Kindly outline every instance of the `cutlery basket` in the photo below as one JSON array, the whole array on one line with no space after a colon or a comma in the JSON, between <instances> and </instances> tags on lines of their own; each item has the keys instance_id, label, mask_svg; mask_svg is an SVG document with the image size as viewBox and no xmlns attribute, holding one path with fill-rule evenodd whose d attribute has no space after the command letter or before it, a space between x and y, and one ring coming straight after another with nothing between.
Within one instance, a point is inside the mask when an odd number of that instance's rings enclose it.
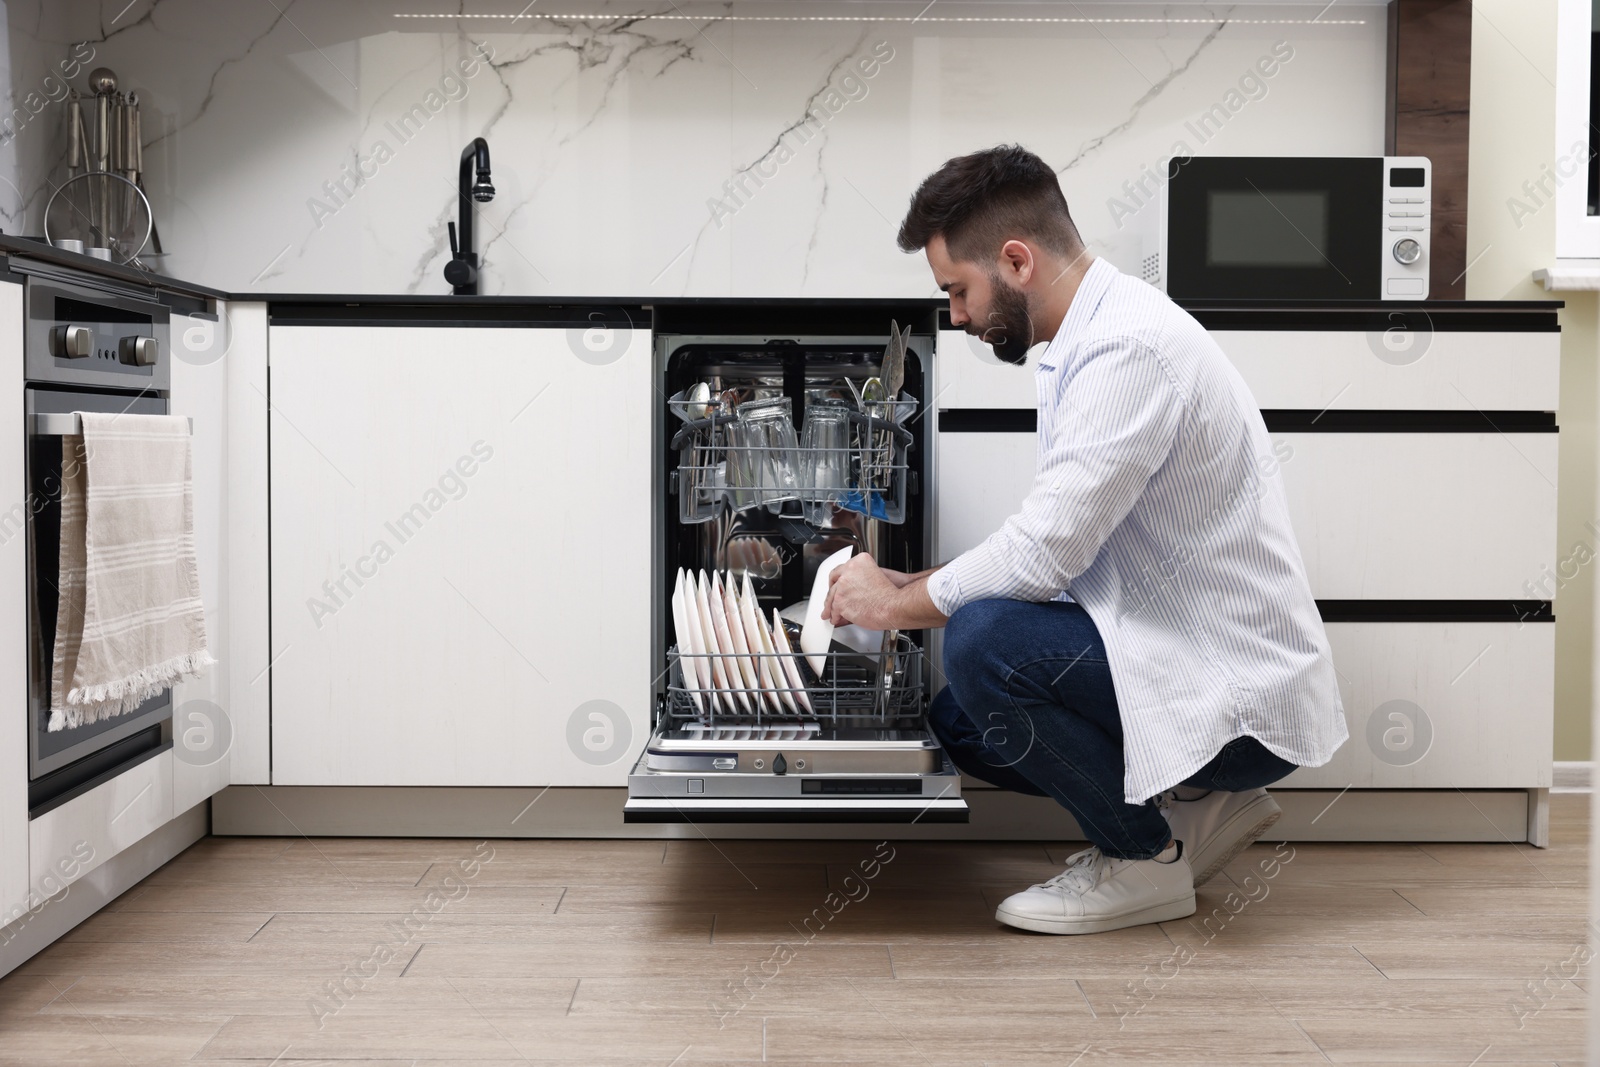
<instances>
[{"instance_id":1,"label":"cutlery basket","mask_svg":"<svg viewBox=\"0 0 1600 1067\"><path fill-rule=\"evenodd\" d=\"M665 710L670 719L712 727L762 727L813 723L834 727L890 725L900 720L920 718L924 704L924 652L908 636L901 634L887 655L838 650L824 654L824 669L819 679L802 653L750 654L744 657L680 652L676 645L668 651L669 672ZM695 663L709 668L713 660L722 661L724 677L738 668L738 659L764 663L774 677L787 679L773 687L750 687L730 679L727 687L707 687L689 680L694 673L706 674ZM803 687L793 687L781 661L787 658L798 671ZM809 712L799 697L802 692L810 706Z\"/></svg>"},{"instance_id":2,"label":"cutlery basket","mask_svg":"<svg viewBox=\"0 0 1600 1067\"><path fill-rule=\"evenodd\" d=\"M673 489L678 498L678 520L686 525L709 522L727 508L738 511L761 507L824 526L832 508L851 512L896 525L905 522L909 474L908 451L914 438L907 425L921 406L917 400L904 398L891 401L840 401L848 406L848 442L841 447L773 446L744 444L739 415L715 403L690 401L682 390L668 400L668 407L681 424L669 445L678 457ZM837 472L832 478L818 478L818 472Z\"/></svg>"}]
</instances>

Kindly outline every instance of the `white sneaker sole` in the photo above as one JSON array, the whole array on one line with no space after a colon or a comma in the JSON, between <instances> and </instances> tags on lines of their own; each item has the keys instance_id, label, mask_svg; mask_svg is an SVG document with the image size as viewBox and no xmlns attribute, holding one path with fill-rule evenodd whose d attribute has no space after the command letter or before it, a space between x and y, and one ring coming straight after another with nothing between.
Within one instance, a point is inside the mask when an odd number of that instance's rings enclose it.
<instances>
[{"instance_id":1,"label":"white sneaker sole","mask_svg":"<svg viewBox=\"0 0 1600 1067\"><path fill-rule=\"evenodd\" d=\"M995 917L998 922L1023 930L1049 934L1086 934L1104 932L1133 926L1180 919L1194 914L1196 910L1196 899L1192 890L1182 897L1118 915L1076 919L1053 919L1025 915L1008 910L1004 905L998 908Z\"/></svg>"},{"instance_id":2,"label":"white sneaker sole","mask_svg":"<svg viewBox=\"0 0 1600 1067\"><path fill-rule=\"evenodd\" d=\"M1281 818L1281 809L1270 795L1263 794L1238 810L1214 833L1204 848L1198 851L1191 861L1195 871L1194 885L1198 887L1208 882L1239 854L1257 840Z\"/></svg>"}]
</instances>

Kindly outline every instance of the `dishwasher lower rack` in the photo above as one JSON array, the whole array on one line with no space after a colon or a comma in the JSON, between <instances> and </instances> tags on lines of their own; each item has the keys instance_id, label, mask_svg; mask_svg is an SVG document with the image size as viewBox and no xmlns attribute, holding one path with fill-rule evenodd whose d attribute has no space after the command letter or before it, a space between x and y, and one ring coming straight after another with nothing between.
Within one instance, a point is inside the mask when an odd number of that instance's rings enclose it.
<instances>
[{"instance_id":1,"label":"dishwasher lower rack","mask_svg":"<svg viewBox=\"0 0 1600 1067\"><path fill-rule=\"evenodd\" d=\"M902 635L886 655L868 656L843 650L828 653L820 677L805 662L795 663L805 684L790 688L790 695L806 694L811 711L796 713L761 687L741 687L753 706L747 715L720 706L738 707L738 689L708 690L687 685L684 674L703 658L671 651L669 684L660 721L629 775L624 822L842 823L859 822L902 824L969 821L959 773L926 726L922 651Z\"/></svg>"},{"instance_id":2,"label":"dishwasher lower rack","mask_svg":"<svg viewBox=\"0 0 1600 1067\"><path fill-rule=\"evenodd\" d=\"M886 726L920 718L926 692L924 651L903 633L884 651L870 654L848 650L836 644L832 651L816 656L771 652L736 654L683 652L677 646L668 651L669 667L664 718L677 723L694 723L706 727L764 728L810 722L832 727ZM822 662L820 674L813 669L812 660Z\"/></svg>"}]
</instances>

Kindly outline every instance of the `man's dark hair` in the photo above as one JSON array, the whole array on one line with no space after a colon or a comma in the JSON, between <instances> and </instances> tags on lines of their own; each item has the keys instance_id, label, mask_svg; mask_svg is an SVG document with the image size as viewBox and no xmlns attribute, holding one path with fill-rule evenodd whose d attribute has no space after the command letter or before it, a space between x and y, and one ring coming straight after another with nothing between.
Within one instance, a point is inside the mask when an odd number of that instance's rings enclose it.
<instances>
[{"instance_id":1,"label":"man's dark hair","mask_svg":"<svg viewBox=\"0 0 1600 1067\"><path fill-rule=\"evenodd\" d=\"M898 233L898 244L906 253L924 249L936 235L942 235L952 259L987 263L1007 240L1022 237L1031 238L1059 255L1074 255L1083 245L1053 169L1033 153L1017 145L1005 145L950 159L920 184Z\"/></svg>"}]
</instances>

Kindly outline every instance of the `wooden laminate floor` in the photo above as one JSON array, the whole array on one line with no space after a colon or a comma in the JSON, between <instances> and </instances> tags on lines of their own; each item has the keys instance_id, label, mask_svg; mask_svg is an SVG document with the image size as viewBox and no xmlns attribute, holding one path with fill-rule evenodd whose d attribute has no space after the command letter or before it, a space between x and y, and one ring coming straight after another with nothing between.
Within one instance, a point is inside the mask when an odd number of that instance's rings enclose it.
<instances>
[{"instance_id":1,"label":"wooden laminate floor","mask_svg":"<svg viewBox=\"0 0 1600 1067\"><path fill-rule=\"evenodd\" d=\"M1086 937L1031 936L996 925L991 915L1000 897L1056 873L1074 845L728 841L502 841L210 838L199 843L0 983L0 1064L347 1064L420 1065L744 1063L1094 1065L1119 1063L1252 1064L1576 1064L1582 1062L1589 972L1584 959L1589 798L1553 796L1551 845L1256 845L1202 892L1194 919Z\"/></svg>"}]
</instances>

